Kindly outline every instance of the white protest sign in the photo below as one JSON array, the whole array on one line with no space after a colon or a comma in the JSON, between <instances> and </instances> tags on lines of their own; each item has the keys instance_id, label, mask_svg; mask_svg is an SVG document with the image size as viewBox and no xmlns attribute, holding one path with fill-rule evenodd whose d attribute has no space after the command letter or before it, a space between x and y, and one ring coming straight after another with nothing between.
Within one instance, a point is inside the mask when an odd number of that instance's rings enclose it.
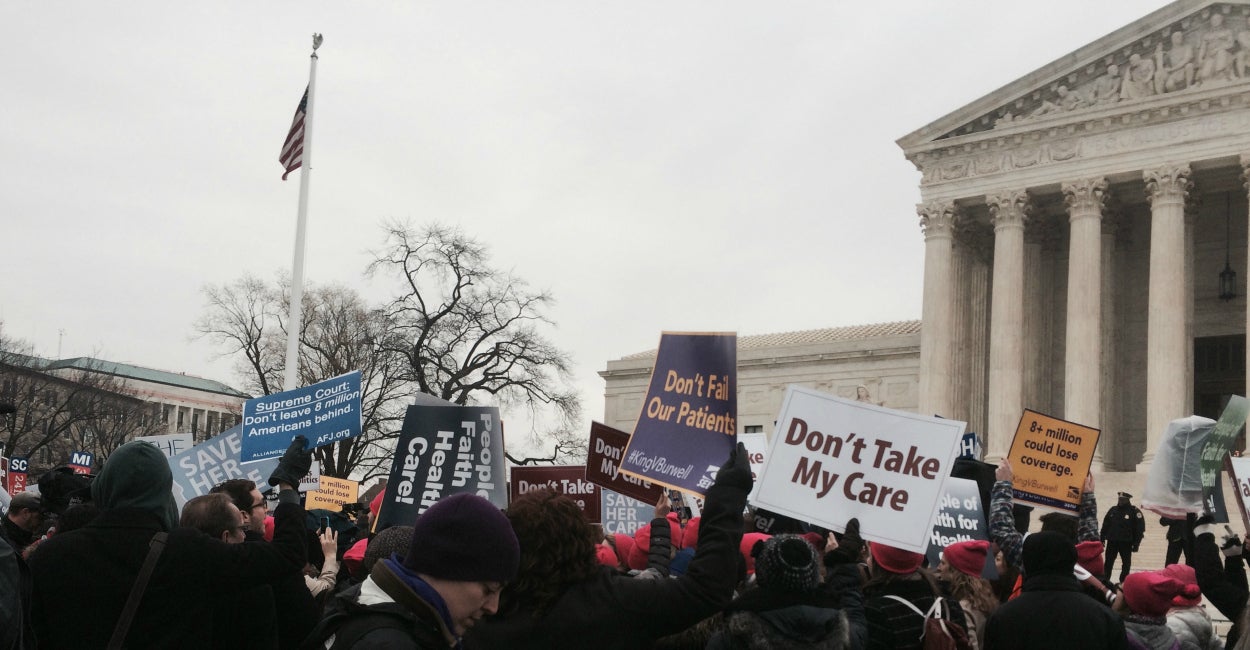
<instances>
[{"instance_id":1,"label":"white protest sign","mask_svg":"<svg viewBox=\"0 0 1250 650\"><path fill-rule=\"evenodd\" d=\"M738 442L742 443L747 451L753 477L756 482L749 499L753 504L755 494L758 490L760 476L764 468L768 447L767 439L765 433L739 433Z\"/></svg>"},{"instance_id":2,"label":"white protest sign","mask_svg":"<svg viewBox=\"0 0 1250 650\"><path fill-rule=\"evenodd\" d=\"M924 554L939 506L943 485L954 463L965 426L963 422L923 416L853 401L792 385L786 392L754 503L775 512L842 532L849 517L859 518L863 538Z\"/></svg>"},{"instance_id":3,"label":"white protest sign","mask_svg":"<svg viewBox=\"0 0 1250 650\"><path fill-rule=\"evenodd\" d=\"M300 493L315 491L320 489L320 485L321 469L319 461L313 461L308 472L301 480L298 490Z\"/></svg>"},{"instance_id":4,"label":"white protest sign","mask_svg":"<svg viewBox=\"0 0 1250 650\"><path fill-rule=\"evenodd\" d=\"M1250 530L1250 490L1250 457L1238 456L1228 456L1228 462L1234 484L1237 501L1240 507L1243 524Z\"/></svg>"},{"instance_id":5,"label":"white protest sign","mask_svg":"<svg viewBox=\"0 0 1250 650\"><path fill-rule=\"evenodd\" d=\"M187 433L146 436L138 437L135 439L146 442L155 446L163 452L167 458L172 458L180 453L189 449L194 445L193 434Z\"/></svg>"}]
</instances>

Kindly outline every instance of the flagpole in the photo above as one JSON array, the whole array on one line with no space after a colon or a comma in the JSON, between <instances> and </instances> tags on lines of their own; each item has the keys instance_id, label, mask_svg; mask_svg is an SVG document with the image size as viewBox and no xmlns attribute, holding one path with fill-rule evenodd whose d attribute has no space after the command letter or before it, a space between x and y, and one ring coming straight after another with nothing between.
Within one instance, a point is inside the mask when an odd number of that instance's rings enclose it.
<instances>
[{"instance_id":1,"label":"flagpole","mask_svg":"<svg viewBox=\"0 0 1250 650\"><path fill-rule=\"evenodd\" d=\"M304 125L303 145L295 245L291 284L291 294L283 387L285 391L298 388L298 350L303 316L302 311L303 273L306 233L307 209L312 164L311 160L316 69L318 60L317 50L322 42L322 34L313 34L313 41Z\"/></svg>"}]
</instances>

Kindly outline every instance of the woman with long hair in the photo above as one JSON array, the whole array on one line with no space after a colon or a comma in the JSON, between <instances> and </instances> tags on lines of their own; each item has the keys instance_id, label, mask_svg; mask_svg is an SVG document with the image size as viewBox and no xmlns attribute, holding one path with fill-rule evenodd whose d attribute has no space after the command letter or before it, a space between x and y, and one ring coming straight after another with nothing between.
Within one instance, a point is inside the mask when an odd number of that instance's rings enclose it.
<instances>
[{"instance_id":1,"label":"woman with long hair","mask_svg":"<svg viewBox=\"0 0 1250 650\"><path fill-rule=\"evenodd\" d=\"M939 597L943 600L948 619L966 630L967 625L964 613L958 602L942 589L932 574L921 567L924 555L873 542L869 544L870 560L870 578L864 588L869 650L921 650L925 617L915 612L913 607L927 613Z\"/></svg>"},{"instance_id":2,"label":"woman with long hair","mask_svg":"<svg viewBox=\"0 0 1250 650\"><path fill-rule=\"evenodd\" d=\"M985 624L989 616L998 606L999 602L989 582L981 576L990 548L990 542L975 540L955 543L946 547L942 554L938 569L938 577L944 581L952 597L957 600L965 615L969 640L975 649L984 646Z\"/></svg>"},{"instance_id":3,"label":"woman with long hair","mask_svg":"<svg viewBox=\"0 0 1250 650\"><path fill-rule=\"evenodd\" d=\"M637 580L597 563L592 534L578 506L569 498L545 489L527 494L513 501L507 512L519 542L521 553L518 576L501 591L499 611L473 628L464 638L464 648L552 649L593 647L599 650L624 650L651 646L661 637L677 633L722 610L731 601L737 581L738 544L742 534L742 514L753 480L745 449L740 444L707 491L695 554L686 572L678 578L654 580Z\"/></svg>"}]
</instances>

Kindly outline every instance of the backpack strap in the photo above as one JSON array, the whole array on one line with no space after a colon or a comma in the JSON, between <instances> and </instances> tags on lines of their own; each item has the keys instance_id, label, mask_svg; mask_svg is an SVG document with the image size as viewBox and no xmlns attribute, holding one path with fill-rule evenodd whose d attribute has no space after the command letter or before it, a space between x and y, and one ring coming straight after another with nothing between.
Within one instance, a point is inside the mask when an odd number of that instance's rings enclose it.
<instances>
[{"instance_id":1,"label":"backpack strap","mask_svg":"<svg viewBox=\"0 0 1250 650\"><path fill-rule=\"evenodd\" d=\"M928 616L925 612L921 610L911 602L903 598L896 595L885 595L884 598L896 601L904 605L920 616L927 618Z\"/></svg>"},{"instance_id":2,"label":"backpack strap","mask_svg":"<svg viewBox=\"0 0 1250 650\"><path fill-rule=\"evenodd\" d=\"M165 531L155 533L149 544L149 551L141 568L108 644L108 650L120 650L139 606L158 559L162 552L168 535Z\"/></svg>"}]
</instances>

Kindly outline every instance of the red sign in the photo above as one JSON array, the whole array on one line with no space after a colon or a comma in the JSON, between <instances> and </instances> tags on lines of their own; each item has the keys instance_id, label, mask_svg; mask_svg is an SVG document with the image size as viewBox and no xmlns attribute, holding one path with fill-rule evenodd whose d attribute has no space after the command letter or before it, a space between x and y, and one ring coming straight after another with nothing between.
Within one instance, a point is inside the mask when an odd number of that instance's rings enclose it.
<instances>
[{"instance_id":1,"label":"red sign","mask_svg":"<svg viewBox=\"0 0 1250 650\"><path fill-rule=\"evenodd\" d=\"M660 498L664 491L663 487L633 476L618 473L619 463L623 453L629 442L630 435L597 422L592 422L590 434L586 471L586 479L600 486L649 504L655 504Z\"/></svg>"},{"instance_id":2,"label":"red sign","mask_svg":"<svg viewBox=\"0 0 1250 650\"><path fill-rule=\"evenodd\" d=\"M599 523L601 518L600 497L599 487L585 479L586 466L515 467L512 470L510 484L511 499L515 499L531 491L548 488L572 498L577 503L590 523Z\"/></svg>"}]
</instances>

